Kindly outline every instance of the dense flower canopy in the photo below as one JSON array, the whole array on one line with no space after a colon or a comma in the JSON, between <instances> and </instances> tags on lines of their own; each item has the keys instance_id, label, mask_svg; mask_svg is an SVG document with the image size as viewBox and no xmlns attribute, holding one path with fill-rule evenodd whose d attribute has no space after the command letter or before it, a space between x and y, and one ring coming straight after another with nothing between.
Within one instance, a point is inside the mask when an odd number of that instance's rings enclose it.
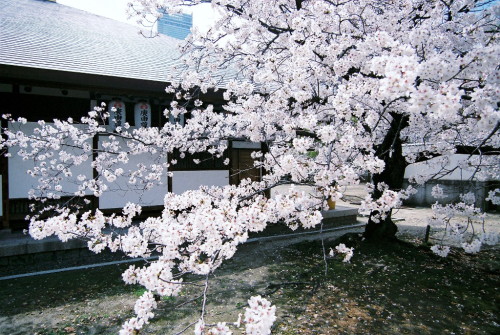
<instances>
[{"instance_id":1,"label":"dense flower canopy","mask_svg":"<svg viewBox=\"0 0 500 335\"><path fill-rule=\"evenodd\" d=\"M262 181L202 189L178 195L166 194L162 216L131 224L142 207L131 203L123 208L123 214L107 216L98 210L78 215L73 207L52 208L58 214L46 219L35 215L31 219L30 234L37 239L54 234L65 240L79 236L88 239L90 249L98 252L106 248L123 251L132 257L145 257L159 253L159 259L141 268L130 267L122 276L126 282L143 284L147 290L135 306L137 317L128 321L121 332L131 334L148 322L156 305L153 294L174 295L183 287L182 274L193 273L208 276L246 240L249 232L262 231L269 223L284 222L292 228L318 226L327 197L340 198L342 188L359 182L361 175L368 173L374 176L373 193L364 203L364 209L372 213L373 221L383 221L411 190L400 187L407 164L445 158L454 153L468 154L462 167L471 170L474 179L499 179L500 115L498 108L500 97L498 62L500 51L498 40L500 6L490 6L484 1L462 0L342 0L222 0L210 2L219 17L210 30L201 32L195 30L182 47L185 56L182 79L168 84L167 92L175 93L176 99L165 113L175 116L189 112L191 117L184 125L168 123L161 128L118 128L95 154L93 165L98 177L78 176L79 188L73 195L79 197L88 192L100 197L116 179L126 177L131 185L147 190L163 179L173 161L166 157L176 149L182 154L206 151L219 158L227 147L228 140L237 138L261 143L264 150L253 152L257 165L267 171ZM33 199L42 201L66 194L59 184L63 178L72 176L72 167L83 164L95 153L89 141L95 136L109 132L101 123L109 115L98 107L77 124L72 120L43 124L32 136L13 130L16 122L23 123L23 119L15 120L2 146L20 148L19 155L36 162L29 174L39 179L40 186L30 194ZM274 320L274 310L267 301L254 296L245 317L248 333L265 334ZM161 12L174 13L202 1L136 0L130 7L130 12L145 17L157 17ZM233 76L223 93L226 103L222 114L199 98L208 90L219 87L222 80L220 72ZM288 193L270 199L262 192L283 183L315 186L320 195L307 194L292 187ZM130 156L146 154L161 157L156 164L140 165L135 170L123 168ZM202 315L194 330L199 334L230 334L228 325L220 324L209 330ZM438 173L415 176L417 184L453 172L442 168ZM336 250L350 259L353 249L338 246ZM446 247L434 247L439 255L447 254ZM435 219L448 223L450 216L440 215ZM490 194L491 199L498 202L498 189ZM477 250L477 245L468 244L465 248ZM68 147L81 149L76 155Z\"/></svg>"}]
</instances>

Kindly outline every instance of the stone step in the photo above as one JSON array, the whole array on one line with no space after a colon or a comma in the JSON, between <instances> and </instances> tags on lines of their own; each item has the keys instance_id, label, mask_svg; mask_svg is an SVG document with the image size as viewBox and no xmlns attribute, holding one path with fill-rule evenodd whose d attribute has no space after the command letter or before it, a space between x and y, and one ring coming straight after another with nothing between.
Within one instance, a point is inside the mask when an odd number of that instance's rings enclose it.
<instances>
[{"instance_id":1,"label":"stone step","mask_svg":"<svg viewBox=\"0 0 500 335\"><path fill-rule=\"evenodd\" d=\"M128 259L125 255L118 253L113 253L105 251L97 255L86 248L86 242L77 239L66 242L62 242L54 236L41 240L36 240L20 232L14 232L8 231L0 231L0 277L21 273L49 270L62 267L86 265L95 263ZM323 211L323 230L335 227L348 227L357 223L357 209L338 205L335 210ZM250 234L249 238L268 237L280 235L294 234L302 232L319 232L320 226L309 229L300 228L293 230L283 224L270 225L262 232Z\"/></svg>"}]
</instances>

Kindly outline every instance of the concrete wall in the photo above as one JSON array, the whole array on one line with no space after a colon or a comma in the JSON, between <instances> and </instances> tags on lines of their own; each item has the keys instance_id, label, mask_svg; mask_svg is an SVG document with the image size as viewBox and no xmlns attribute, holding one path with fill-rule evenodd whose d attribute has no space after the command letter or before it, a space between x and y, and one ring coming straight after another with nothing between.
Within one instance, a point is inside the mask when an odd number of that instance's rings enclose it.
<instances>
[{"instance_id":1,"label":"concrete wall","mask_svg":"<svg viewBox=\"0 0 500 335\"><path fill-rule=\"evenodd\" d=\"M212 186L224 186L229 184L229 170L206 170L204 171L177 171L173 172L172 185L172 192L176 194L180 194L188 190L194 190L198 189L201 185Z\"/></svg>"},{"instance_id":2,"label":"concrete wall","mask_svg":"<svg viewBox=\"0 0 500 335\"><path fill-rule=\"evenodd\" d=\"M417 193L413 195L408 199L403 202L407 205L414 206L430 206L435 203L438 199L435 199L432 195L432 189L435 185L439 184L447 198L439 199L439 203L444 204L455 203L460 201L460 194L471 192L474 192L476 197L476 206L486 210L490 207L484 200L487 196L489 188L489 182L463 182L459 180L432 180L421 186L415 187L417 189ZM405 180L404 187L408 186L409 184L407 180Z\"/></svg>"},{"instance_id":3,"label":"concrete wall","mask_svg":"<svg viewBox=\"0 0 500 335\"><path fill-rule=\"evenodd\" d=\"M460 154L454 154L436 158L434 158L428 161L412 164L407 167L405 171L405 178L407 179L413 176L420 175L431 175L438 173L442 170L449 170L459 166L453 172L442 177L440 180L466 180L473 176L474 169L468 169L464 163L467 161L468 155Z\"/></svg>"},{"instance_id":4,"label":"concrete wall","mask_svg":"<svg viewBox=\"0 0 500 335\"><path fill-rule=\"evenodd\" d=\"M470 181L469 179L473 177L474 169L468 167L466 163L468 155L460 154L454 154L439 158L435 158L428 161L409 165L405 171L405 187L409 185L408 179L418 175L433 175L443 170L450 170L457 167L452 173L443 176L438 179L432 180L420 186L414 186L418 192L405 201L405 204L413 206L429 206L433 204L438 200L431 196L432 188L436 185L440 185L447 197L438 201L443 204L454 203L460 201L460 194L474 192L476 197L476 206L485 209L492 208L489 204L484 201L490 188L491 181Z\"/></svg>"}]
</instances>

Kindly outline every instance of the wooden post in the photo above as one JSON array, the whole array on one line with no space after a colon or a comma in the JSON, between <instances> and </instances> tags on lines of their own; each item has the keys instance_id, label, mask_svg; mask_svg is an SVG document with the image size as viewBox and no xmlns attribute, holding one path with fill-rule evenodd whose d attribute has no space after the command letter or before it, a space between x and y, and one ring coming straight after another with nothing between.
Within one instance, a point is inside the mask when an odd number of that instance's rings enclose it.
<instances>
[{"instance_id":1,"label":"wooden post","mask_svg":"<svg viewBox=\"0 0 500 335\"><path fill-rule=\"evenodd\" d=\"M430 227L431 229L430 225L427 225L425 234L424 243L427 244L429 240L430 232Z\"/></svg>"},{"instance_id":2,"label":"wooden post","mask_svg":"<svg viewBox=\"0 0 500 335\"><path fill-rule=\"evenodd\" d=\"M167 191L170 193L174 192L173 191L173 177L172 177L168 175L167 178Z\"/></svg>"},{"instance_id":3,"label":"wooden post","mask_svg":"<svg viewBox=\"0 0 500 335\"><path fill-rule=\"evenodd\" d=\"M92 155L92 162L96 161L97 157L97 153L99 142L99 136L98 134L93 137L92 142L92 146L93 150ZM91 206L93 211L95 212L99 207L99 198L93 195L92 194L91 202ZM95 96L95 92L91 92L90 110L92 111L96 105L97 107L98 101L92 98L96 97ZM92 169L93 173L93 177L95 180L98 176L98 171L94 168Z\"/></svg>"},{"instance_id":4,"label":"wooden post","mask_svg":"<svg viewBox=\"0 0 500 335\"><path fill-rule=\"evenodd\" d=\"M269 152L269 147L267 143L268 142L261 142L261 151L263 155L261 159L262 162L264 159L265 154ZM261 175L260 176L260 180L262 181L264 175L268 173L267 172L263 167L260 167L260 171ZM265 195L269 200L271 197L271 190L269 189L265 191Z\"/></svg>"},{"instance_id":5,"label":"wooden post","mask_svg":"<svg viewBox=\"0 0 500 335\"><path fill-rule=\"evenodd\" d=\"M232 185L237 185L239 182L238 176L237 174L239 162L238 164L238 157L237 152L233 147L233 141L231 140L227 140L229 141L227 150L228 152L228 158L230 159L229 170L229 184Z\"/></svg>"},{"instance_id":6,"label":"wooden post","mask_svg":"<svg viewBox=\"0 0 500 335\"><path fill-rule=\"evenodd\" d=\"M9 200L8 177L8 159L3 155L1 155L0 160L0 169L1 179L2 197L0 200L2 203L2 219L0 222L0 229L9 228L10 215ZM2 129L7 126L6 120L2 119L1 126ZM4 136L2 131L1 136Z\"/></svg>"},{"instance_id":7,"label":"wooden post","mask_svg":"<svg viewBox=\"0 0 500 335\"><path fill-rule=\"evenodd\" d=\"M2 199L0 201L2 201L2 207L3 215L2 219L0 223L0 229L10 228L10 212L9 189L9 179L8 162L8 158L2 155L0 158L0 173L2 177ZM12 103L8 106L17 106L19 98L19 84L12 84ZM0 136L4 137L3 130L7 128L8 124L7 120L1 118L0 126L2 131ZM6 110L2 109L0 114L7 113L12 113L11 107Z\"/></svg>"}]
</instances>

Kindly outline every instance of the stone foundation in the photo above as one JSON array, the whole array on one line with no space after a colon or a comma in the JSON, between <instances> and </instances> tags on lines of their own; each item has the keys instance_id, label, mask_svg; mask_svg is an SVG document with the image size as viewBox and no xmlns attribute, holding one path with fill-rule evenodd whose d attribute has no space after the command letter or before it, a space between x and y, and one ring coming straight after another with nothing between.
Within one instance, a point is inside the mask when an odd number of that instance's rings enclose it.
<instances>
[{"instance_id":1,"label":"stone foundation","mask_svg":"<svg viewBox=\"0 0 500 335\"><path fill-rule=\"evenodd\" d=\"M51 237L41 240L35 240L30 237L19 232L12 232L8 230L0 230L0 277L35 272L107 262L130 259L121 253L113 253L106 251L96 254L86 249L86 242L78 240L73 240L63 243L55 237ZM358 208L339 206L334 210L323 211L323 229L353 225L357 223ZM294 231L283 224L269 225L263 232L251 234L250 238L278 235L283 235L301 232L319 232L320 228L306 229L300 228Z\"/></svg>"}]
</instances>

